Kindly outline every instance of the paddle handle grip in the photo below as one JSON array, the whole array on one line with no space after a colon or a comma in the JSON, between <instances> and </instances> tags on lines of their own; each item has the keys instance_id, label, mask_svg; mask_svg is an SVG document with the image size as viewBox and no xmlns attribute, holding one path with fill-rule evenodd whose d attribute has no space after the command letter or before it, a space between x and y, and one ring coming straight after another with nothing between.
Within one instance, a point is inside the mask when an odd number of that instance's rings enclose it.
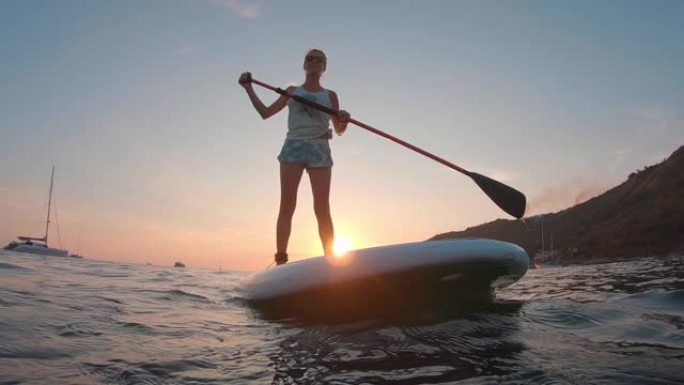
<instances>
[{"instance_id":1,"label":"paddle handle grip","mask_svg":"<svg viewBox=\"0 0 684 385\"><path fill-rule=\"evenodd\" d=\"M471 176L470 172L446 160L416 146L385 132L354 119L349 119L349 122L403 146L440 163L446 166L462 173L466 175ZM337 116L337 111L309 100L297 95L291 95L281 88L277 88L262 82L255 79L251 79L251 82L273 91L277 93L291 98L300 103L326 113L332 116Z\"/></svg>"}]
</instances>

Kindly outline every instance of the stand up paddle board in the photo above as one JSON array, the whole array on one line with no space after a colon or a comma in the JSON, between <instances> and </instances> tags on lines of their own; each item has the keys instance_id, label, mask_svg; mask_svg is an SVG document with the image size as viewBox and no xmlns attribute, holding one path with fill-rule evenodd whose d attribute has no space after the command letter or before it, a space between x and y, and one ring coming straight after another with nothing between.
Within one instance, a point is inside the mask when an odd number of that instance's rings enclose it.
<instances>
[{"instance_id":1,"label":"stand up paddle board","mask_svg":"<svg viewBox=\"0 0 684 385\"><path fill-rule=\"evenodd\" d=\"M255 273L243 279L241 286L243 296L248 302L259 305L273 305L283 309L307 308L315 311L319 309L353 310L393 306L405 307L436 300L452 300L490 296L494 290L514 283L524 275L528 268L529 258L525 250L514 244L488 239L455 239L402 244L369 248L350 251L340 257L320 257L288 263Z\"/></svg>"}]
</instances>

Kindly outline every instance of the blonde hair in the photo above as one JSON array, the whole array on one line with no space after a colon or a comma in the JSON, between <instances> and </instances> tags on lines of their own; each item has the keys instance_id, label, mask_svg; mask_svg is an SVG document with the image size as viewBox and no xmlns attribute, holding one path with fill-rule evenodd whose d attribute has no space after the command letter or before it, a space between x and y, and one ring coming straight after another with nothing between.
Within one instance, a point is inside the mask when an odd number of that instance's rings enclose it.
<instances>
[{"instance_id":1,"label":"blonde hair","mask_svg":"<svg viewBox=\"0 0 684 385\"><path fill-rule=\"evenodd\" d=\"M310 48L305 55L304 60L304 65L306 62L306 58L312 53L320 53L325 59L324 63L323 64L323 69L324 71L327 70L327 56L321 49L315 48Z\"/></svg>"}]
</instances>

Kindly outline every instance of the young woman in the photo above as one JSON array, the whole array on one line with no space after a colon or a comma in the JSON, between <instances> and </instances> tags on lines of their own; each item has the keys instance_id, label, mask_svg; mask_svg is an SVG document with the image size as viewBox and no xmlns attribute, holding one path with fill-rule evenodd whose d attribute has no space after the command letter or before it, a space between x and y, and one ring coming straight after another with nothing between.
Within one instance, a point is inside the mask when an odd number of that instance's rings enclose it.
<instances>
[{"instance_id":1,"label":"young woman","mask_svg":"<svg viewBox=\"0 0 684 385\"><path fill-rule=\"evenodd\" d=\"M332 116L297 102L284 95L280 96L274 103L267 107L254 92L251 82L251 75L248 71L240 75L239 82L246 91L254 107L264 120L281 111L287 105L289 109L288 131L278 159L280 163L280 183L281 187L280 204L276 233L277 251L274 259L278 265L288 261L287 248L291 230L291 224L296 205L298 187L304 170L308 172L313 195L314 209L318 224L318 228L325 255L329 256L333 254L334 233L329 202L332 161L329 142L332 137L332 131L329 124L331 119L336 133L340 136L345 132L350 115L347 111L339 110L338 97L334 91L323 88L320 81L327 65L326 55L320 49L311 49L305 56L303 67L306 77L303 85L287 87L288 95L297 95L337 111L336 115Z\"/></svg>"}]
</instances>

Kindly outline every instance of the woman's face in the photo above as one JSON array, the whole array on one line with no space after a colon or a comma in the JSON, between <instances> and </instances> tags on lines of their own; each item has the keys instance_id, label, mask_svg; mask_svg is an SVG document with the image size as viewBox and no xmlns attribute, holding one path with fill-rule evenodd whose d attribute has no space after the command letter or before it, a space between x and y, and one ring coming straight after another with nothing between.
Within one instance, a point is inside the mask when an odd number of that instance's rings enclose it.
<instances>
[{"instance_id":1,"label":"woman's face","mask_svg":"<svg viewBox=\"0 0 684 385\"><path fill-rule=\"evenodd\" d=\"M304 62L304 70L308 73L317 73L321 74L325 71L327 63L327 59L324 53L320 51L316 50L311 50L306 56Z\"/></svg>"}]
</instances>

